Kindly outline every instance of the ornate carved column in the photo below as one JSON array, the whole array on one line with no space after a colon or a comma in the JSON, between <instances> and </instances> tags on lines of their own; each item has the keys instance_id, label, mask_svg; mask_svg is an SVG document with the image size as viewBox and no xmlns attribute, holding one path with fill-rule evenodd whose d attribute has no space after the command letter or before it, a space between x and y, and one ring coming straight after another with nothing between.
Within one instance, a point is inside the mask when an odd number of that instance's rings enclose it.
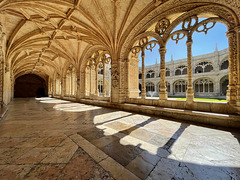
<instances>
[{"instance_id":1,"label":"ornate carved column","mask_svg":"<svg viewBox=\"0 0 240 180\"><path fill-rule=\"evenodd\" d=\"M102 95L104 98L106 94L105 89L105 62L103 62L103 90Z\"/></svg>"},{"instance_id":2,"label":"ornate carved column","mask_svg":"<svg viewBox=\"0 0 240 180\"><path fill-rule=\"evenodd\" d=\"M240 26L236 27L235 29L237 37L237 70L238 76L237 80L238 78L237 85L237 92L236 103L238 107L240 107ZM240 109L239 108L239 113L240 113Z\"/></svg>"},{"instance_id":3,"label":"ornate carved column","mask_svg":"<svg viewBox=\"0 0 240 180\"><path fill-rule=\"evenodd\" d=\"M166 49L164 48L160 48L159 50L161 62L160 63L160 83L159 98L161 100L167 100L168 94L167 96L166 86L165 73L166 75L165 59Z\"/></svg>"},{"instance_id":4,"label":"ornate carved column","mask_svg":"<svg viewBox=\"0 0 240 180\"><path fill-rule=\"evenodd\" d=\"M146 95L146 91L145 80L145 53L143 49L142 51L142 55L141 53L142 61L142 87L141 98L144 99L145 99Z\"/></svg>"},{"instance_id":5,"label":"ornate carved column","mask_svg":"<svg viewBox=\"0 0 240 180\"><path fill-rule=\"evenodd\" d=\"M4 72L4 60L2 56L2 50L0 50L0 106L2 107L4 105L3 100L3 86L4 80L3 82Z\"/></svg>"},{"instance_id":6,"label":"ornate carved column","mask_svg":"<svg viewBox=\"0 0 240 180\"><path fill-rule=\"evenodd\" d=\"M63 77L61 81L61 97L62 99L65 95L65 90L66 86L65 88L66 81L66 77Z\"/></svg>"},{"instance_id":7,"label":"ornate carved column","mask_svg":"<svg viewBox=\"0 0 240 180\"><path fill-rule=\"evenodd\" d=\"M191 37L189 35L187 42L186 41L187 49L187 76L188 74L187 84L186 101L190 103L193 102L194 98L194 95L192 83L192 44L193 42Z\"/></svg>"},{"instance_id":8,"label":"ornate carved column","mask_svg":"<svg viewBox=\"0 0 240 180\"><path fill-rule=\"evenodd\" d=\"M120 79L120 75L118 67L118 63L117 60L112 59L111 68L111 102L113 103L117 103L119 102L119 98L120 92L119 94Z\"/></svg>"},{"instance_id":9,"label":"ornate carved column","mask_svg":"<svg viewBox=\"0 0 240 180\"><path fill-rule=\"evenodd\" d=\"M236 87L238 80L238 78L237 73L238 75L237 68L237 36L235 31L229 31L227 34L229 45L229 83L227 93L227 101L231 104L236 104Z\"/></svg>"}]
</instances>

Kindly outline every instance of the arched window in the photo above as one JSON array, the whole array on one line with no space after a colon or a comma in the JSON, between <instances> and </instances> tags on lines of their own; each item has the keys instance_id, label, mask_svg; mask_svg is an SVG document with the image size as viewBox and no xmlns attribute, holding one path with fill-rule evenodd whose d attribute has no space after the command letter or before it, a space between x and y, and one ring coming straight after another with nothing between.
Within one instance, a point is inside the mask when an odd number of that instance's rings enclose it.
<instances>
[{"instance_id":1,"label":"arched window","mask_svg":"<svg viewBox=\"0 0 240 180\"><path fill-rule=\"evenodd\" d=\"M146 84L146 92L150 92L148 91L152 92L155 91L155 85L151 82L150 82Z\"/></svg>"},{"instance_id":2,"label":"arched window","mask_svg":"<svg viewBox=\"0 0 240 180\"><path fill-rule=\"evenodd\" d=\"M166 88L167 92L170 92L170 83L166 81Z\"/></svg>"},{"instance_id":3,"label":"arched window","mask_svg":"<svg viewBox=\"0 0 240 180\"><path fill-rule=\"evenodd\" d=\"M179 93L186 92L187 86L187 82L184 80L179 80L175 82L174 85L174 89L175 93Z\"/></svg>"},{"instance_id":4,"label":"arched window","mask_svg":"<svg viewBox=\"0 0 240 180\"><path fill-rule=\"evenodd\" d=\"M213 71L213 67L211 63L209 62L202 62L198 64L195 69L195 73L200 73L209 72Z\"/></svg>"},{"instance_id":5,"label":"arched window","mask_svg":"<svg viewBox=\"0 0 240 180\"><path fill-rule=\"evenodd\" d=\"M151 70L147 72L146 78L154 78L155 74L156 73L152 70Z\"/></svg>"},{"instance_id":6,"label":"arched window","mask_svg":"<svg viewBox=\"0 0 240 180\"><path fill-rule=\"evenodd\" d=\"M59 74L57 74L56 77L56 83L55 88L55 92L57 95L61 95L61 79Z\"/></svg>"},{"instance_id":7,"label":"arched window","mask_svg":"<svg viewBox=\"0 0 240 180\"><path fill-rule=\"evenodd\" d=\"M71 73L71 95L75 96L76 94L76 89L77 85L76 87L77 81L76 69L73 67Z\"/></svg>"},{"instance_id":8,"label":"arched window","mask_svg":"<svg viewBox=\"0 0 240 180\"><path fill-rule=\"evenodd\" d=\"M179 66L175 71L175 75L183 75L187 74L187 66L183 65Z\"/></svg>"},{"instance_id":9,"label":"arched window","mask_svg":"<svg viewBox=\"0 0 240 180\"><path fill-rule=\"evenodd\" d=\"M100 80L98 82L98 90L100 96L103 92L103 82L104 81Z\"/></svg>"},{"instance_id":10,"label":"arched window","mask_svg":"<svg viewBox=\"0 0 240 180\"><path fill-rule=\"evenodd\" d=\"M195 73L203 73L203 67L199 66L198 65L195 69Z\"/></svg>"},{"instance_id":11,"label":"arched window","mask_svg":"<svg viewBox=\"0 0 240 180\"><path fill-rule=\"evenodd\" d=\"M229 79L228 75L223 77L222 77L220 81L220 89L221 87L220 94L221 96L225 96L227 93L229 83Z\"/></svg>"},{"instance_id":12,"label":"arched window","mask_svg":"<svg viewBox=\"0 0 240 180\"><path fill-rule=\"evenodd\" d=\"M103 76L103 67L99 67L98 74L102 74Z\"/></svg>"},{"instance_id":13,"label":"arched window","mask_svg":"<svg viewBox=\"0 0 240 180\"><path fill-rule=\"evenodd\" d=\"M66 95L70 95L71 87L71 73L68 69L66 76L66 93L65 91Z\"/></svg>"},{"instance_id":14,"label":"arched window","mask_svg":"<svg viewBox=\"0 0 240 180\"><path fill-rule=\"evenodd\" d=\"M110 97L111 93L111 58L109 54L108 54L104 51L96 51L89 57L85 71L86 74L85 79L85 95L87 96L91 96L92 99L96 96Z\"/></svg>"},{"instance_id":15,"label":"arched window","mask_svg":"<svg viewBox=\"0 0 240 180\"><path fill-rule=\"evenodd\" d=\"M139 79L142 79L142 74L140 72L139 77Z\"/></svg>"},{"instance_id":16,"label":"arched window","mask_svg":"<svg viewBox=\"0 0 240 180\"><path fill-rule=\"evenodd\" d=\"M76 80L77 82L76 73L76 69L72 66L74 65L70 65L70 66L67 71L66 75L66 79L65 83L66 83L65 95L70 96L74 96L76 93L76 82L77 84Z\"/></svg>"},{"instance_id":17,"label":"arched window","mask_svg":"<svg viewBox=\"0 0 240 180\"><path fill-rule=\"evenodd\" d=\"M166 68L166 77L169 76L170 76L170 69L168 68Z\"/></svg>"},{"instance_id":18,"label":"arched window","mask_svg":"<svg viewBox=\"0 0 240 180\"><path fill-rule=\"evenodd\" d=\"M221 70L228 69L229 65L229 61L227 60L226 60L221 64L220 69Z\"/></svg>"},{"instance_id":19,"label":"arched window","mask_svg":"<svg viewBox=\"0 0 240 180\"><path fill-rule=\"evenodd\" d=\"M195 81L194 84L194 88L196 93L206 93L213 92L214 90L214 86L212 81L208 79L199 79Z\"/></svg>"}]
</instances>

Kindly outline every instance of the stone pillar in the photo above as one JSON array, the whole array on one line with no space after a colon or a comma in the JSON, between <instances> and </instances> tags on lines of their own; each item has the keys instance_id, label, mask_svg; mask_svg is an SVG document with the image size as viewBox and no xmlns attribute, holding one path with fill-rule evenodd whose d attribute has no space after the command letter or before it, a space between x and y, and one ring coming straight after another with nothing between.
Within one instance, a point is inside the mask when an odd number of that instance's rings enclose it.
<instances>
[{"instance_id":1,"label":"stone pillar","mask_svg":"<svg viewBox=\"0 0 240 180\"><path fill-rule=\"evenodd\" d=\"M128 97L133 98L138 98L139 96L139 69L138 65L139 63L139 59L136 57L132 57L131 60L126 62L127 63L128 75L129 80L127 81L129 82L128 85Z\"/></svg>"},{"instance_id":2,"label":"stone pillar","mask_svg":"<svg viewBox=\"0 0 240 180\"><path fill-rule=\"evenodd\" d=\"M188 37L188 39L186 43L187 47L187 74L188 76L187 83L186 100L188 103L192 103L194 99L194 93L192 83L192 45L193 41L192 41L191 37Z\"/></svg>"},{"instance_id":3,"label":"stone pillar","mask_svg":"<svg viewBox=\"0 0 240 180\"><path fill-rule=\"evenodd\" d=\"M102 95L104 98L106 94L105 89L105 62L103 62L103 90Z\"/></svg>"},{"instance_id":4,"label":"stone pillar","mask_svg":"<svg viewBox=\"0 0 240 180\"><path fill-rule=\"evenodd\" d=\"M63 77L61 81L61 98L64 98L65 94L65 87L66 81L66 77Z\"/></svg>"},{"instance_id":5,"label":"stone pillar","mask_svg":"<svg viewBox=\"0 0 240 180\"><path fill-rule=\"evenodd\" d=\"M119 103L119 98L120 94L119 90L120 86L120 68L121 64L118 62L116 57L114 58L112 58L111 65L111 103Z\"/></svg>"},{"instance_id":6,"label":"stone pillar","mask_svg":"<svg viewBox=\"0 0 240 180\"><path fill-rule=\"evenodd\" d=\"M79 83L80 81L79 88L79 92L76 93L79 93L79 99L84 98L86 94L86 90L87 86L86 87L87 76L88 76L86 72L87 72L86 69L85 67L85 71L80 71L79 76L79 81L80 79Z\"/></svg>"},{"instance_id":7,"label":"stone pillar","mask_svg":"<svg viewBox=\"0 0 240 180\"><path fill-rule=\"evenodd\" d=\"M145 78L145 53L143 49L142 51L142 55L141 53L142 61L142 87L141 98L144 99L145 99L146 95L146 91Z\"/></svg>"},{"instance_id":8,"label":"stone pillar","mask_svg":"<svg viewBox=\"0 0 240 180\"><path fill-rule=\"evenodd\" d=\"M159 98L161 100L167 100L168 94L167 96L166 86L165 73L166 75L165 59L166 49L164 48L160 48L159 50L161 62L160 63L160 83Z\"/></svg>"},{"instance_id":9,"label":"stone pillar","mask_svg":"<svg viewBox=\"0 0 240 180\"><path fill-rule=\"evenodd\" d=\"M4 86L3 88L4 78L4 60L2 56L2 52L0 52L0 105L2 108L4 104L3 101L3 90Z\"/></svg>"},{"instance_id":10,"label":"stone pillar","mask_svg":"<svg viewBox=\"0 0 240 180\"><path fill-rule=\"evenodd\" d=\"M238 72L237 71L237 37L235 31L229 31L227 34L229 45L229 84L227 92L227 101L231 104L235 104L236 102L236 93L237 77Z\"/></svg>"},{"instance_id":11,"label":"stone pillar","mask_svg":"<svg viewBox=\"0 0 240 180\"><path fill-rule=\"evenodd\" d=\"M95 96L98 96L99 95L98 90L98 66L96 66L95 71Z\"/></svg>"},{"instance_id":12,"label":"stone pillar","mask_svg":"<svg viewBox=\"0 0 240 180\"><path fill-rule=\"evenodd\" d=\"M76 100L80 100L80 90L81 92L80 87L80 72L76 72L77 83L76 92Z\"/></svg>"},{"instance_id":13,"label":"stone pillar","mask_svg":"<svg viewBox=\"0 0 240 180\"><path fill-rule=\"evenodd\" d=\"M240 26L235 29L236 30L237 40L237 72L238 77L237 80L238 78L237 85L237 90L236 105L239 107L238 110L239 108L238 112L240 115Z\"/></svg>"},{"instance_id":14,"label":"stone pillar","mask_svg":"<svg viewBox=\"0 0 240 180\"><path fill-rule=\"evenodd\" d=\"M56 80L52 79L52 97L54 97L54 89L55 81Z\"/></svg>"},{"instance_id":15,"label":"stone pillar","mask_svg":"<svg viewBox=\"0 0 240 180\"><path fill-rule=\"evenodd\" d=\"M51 97L53 96L53 92L52 85L53 81L52 83L52 78L51 80L49 76L48 83L48 96Z\"/></svg>"},{"instance_id":16,"label":"stone pillar","mask_svg":"<svg viewBox=\"0 0 240 180\"><path fill-rule=\"evenodd\" d=\"M93 88L92 84L93 78L92 67L90 67L90 76L89 80L90 78L90 84L89 95L91 98L92 94L92 90Z\"/></svg>"}]
</instances>

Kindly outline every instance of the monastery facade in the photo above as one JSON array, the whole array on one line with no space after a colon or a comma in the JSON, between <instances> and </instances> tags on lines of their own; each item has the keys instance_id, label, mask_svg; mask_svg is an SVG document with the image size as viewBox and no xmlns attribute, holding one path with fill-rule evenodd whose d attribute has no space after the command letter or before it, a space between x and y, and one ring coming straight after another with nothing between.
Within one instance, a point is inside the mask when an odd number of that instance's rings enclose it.
<instances>
[{"instance_id":1,"label":"monastery facade","mask_svg":"<svg viewBox=\"0 0 240 180\"><path fill-rule=\"evenodd\" d=\"M229 70L228 69L229 64L228 59L228 49L226 49L219 51L216 46L215 52L207 54L197 56L193 56L192 62L193 85L195 97L222 97L226 96L227 87L229 82L228 77ZM170 62L166 62L166 88L169 96L186 96L187 82L187 59L183 59L175 60L172 58ZM146 77L145 75L146 83L146 87L147 97L159 97L160 81L160 74L159 72L160 68L160 64L156 64L145 67ZM141 91L142 83L142 75L141 68L139 68L139 86Z\"/></svg>"}]
</instances>

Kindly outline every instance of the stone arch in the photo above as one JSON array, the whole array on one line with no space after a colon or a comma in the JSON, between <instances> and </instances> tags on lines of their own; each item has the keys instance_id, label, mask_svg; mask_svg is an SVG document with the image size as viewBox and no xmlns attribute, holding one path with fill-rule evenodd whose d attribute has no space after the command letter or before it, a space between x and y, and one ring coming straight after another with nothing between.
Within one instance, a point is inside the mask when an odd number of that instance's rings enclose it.
<instances>
[{"instance_id":1,"label":"stone arch","mask_svg":"<svg viewBox=\"0 0 240 180\"><path fill-rule=\"evenodd\" d=\"M229 67L229 62L227 58L226 60L223 60L220 64L220 68L219 66L220 70L228 69Z\"/></svg>"},{"instance_id":2,"label":"stone arch","mask_svg":"<svg viewBox=\"0 0 240 180\"><path fill-rule=\"evenodd\" d=\"M175 76L178 75L183 75L187 74L187 70L186 72L187 68L187 66L185 65L179 65L175 70Z\"/></svg>"},{"instance_id":3,"label":"stone arch","mask_svg":"<svg viewBox=\"0 0 240 180\"><path fill-rule=\"evenodd\" d=\"M146 78L154 78L155 76L155 71L153 70L148 70L146 74Z\"/></svg>"},{"instance_id":4,"label":"stone arch","mask_svg":"<svg viewBox=\"0 0 240 180\"><path fill-rule=\"evenodd\" d=\"M166 68L166 75L165 76L167 77L171 75L170 70L169 68Z\"/></svg>"},{"instance_id":5,"label":"stone arch","mask_svg":"<svg viewBox=\"0 0 240 180\"><path fill-rule=\"evenodd\" d=\"M226 96L228 88L229 81L229 77L230 76L227 75L223 76L220 80L220 95L222 96Z\"/></svg>"},{"instance_id":6,"label":"stone arch","mask_svg":"<svg viewBox=\"0 0 240 180\"><path fill-rule=\"evenodd\" d=\"M25 74L21 76L20 76L15 80L14 93L14 97L42 97L47 96L48 84L49 83L39 76L35 74Z\"/></svg>"},{"instance_id":7,"label":"stone arch","mask_svg":"<svg viewBox=\"0 0 240 180\"><path fill-rule=\"evenodd\" d=\"M185 95L187 87L187 80L181 79L177 80L173 83L174 90L173 88L174 91L173 91L175 95L179 95L177 94L181 95Z\"/></svg>"},{"instance_id":8,"label":"stone arch","mask_svg":"<svg viewBox=\"0 0 240 180\"><path fill-rule=\"evenodd\" d=\"M211 96L211 93L213 93L215 88L216 83L212 79L204 77L203 77L196 79L193 83L194 90L197 96Z\"/></svg>"},{"instance_id":9,"label":"stone arch","mask_svg":"<svg viewBox=\"0 0 240 180\"><path fill-rule=\"evenodd\" d=\"M188 4L179 2L179 6L176 7L176 3L170 0L168 3L165 3L157 8L139 21L140 22L136 23L134 29L129 30L129 31L126 35L126 40L123 39L120 54L120 58L124 64L124 60L128 59L128 53L134 42L131 41L140 34L151 31L150 27L154 25L158 21L164 18L173 18L169 15L178 14L179 17L171 20L170 26L166 29L165 33L162 37L163 45L164 48L168 40L170 34L173 29L186 18L195 15L203 15L206 11L209 17L213 17L218 22L225 24L229 30L237 26L239 21L234 11L223 5L215 4L211 4L210 0L208 4L199 2L199 4L188 2ZM125 80L128 78L126 77L123 79ZM168 6L164 5L168 4Z\"/></svg>"},{"instance_id":10,"label":"stone arch","mask_svg":"<svg viewBox=\"0 0 240 180\"><path fill-rule=\"evenodd\" d=\"M195 67L194 71L195 73L199 73L210 72L214 70L212 63L209 61L203 60L205 61L198 62L198 63Z\"/></svg>"}]
</instances>

